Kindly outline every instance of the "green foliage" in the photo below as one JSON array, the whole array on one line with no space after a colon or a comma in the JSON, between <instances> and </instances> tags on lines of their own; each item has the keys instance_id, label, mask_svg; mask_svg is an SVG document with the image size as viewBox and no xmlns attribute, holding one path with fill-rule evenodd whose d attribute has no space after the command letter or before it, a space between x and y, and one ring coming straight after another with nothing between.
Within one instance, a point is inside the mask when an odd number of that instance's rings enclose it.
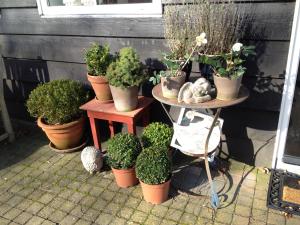
<instances>
[{"instance_id":1,"label":"green foliage","mask_svg":"<svg viewBox=\"0 0 300 225\"><path fill-rule=\"evenodd\" d=\"M164 149L160 149L154 146L153 146L143 150L137 159L135 168L137 177L143 182L147 184L160 184L165 182L170 179L171 175L171 163L166 151Z\"/></svg>"},{"instance_id":2,"label":"green foliage","mask_svg":"<svg viewBox=\"0 0 300 225\"><path fill-rule=\"evenodd\" d=\"M86 64L87 64L87 68L88 74L95 76L101 76L105 75L108 67L112 61L112 57L110 54L110 50L109 45L106 45L102 46L96 43L93 43L91 47L85 51L85 55L84 59Z\"/></svg>"},{"instance_id":3,"label":"green foliage","mask_svg":"<svg viewBox=\"0 0 300 225\"><path fill-rule=\"evenodd\" d=\"M226 77L231 79L235 79L241 76L246 72L246 68L242 65L246 61L245 59L250 56L255 54L255 46L242 46L240 51L235 51L231 50L231 52L226 54L216 55L212 56L208 55L200 55L199 58L199 62L205 64L210 65L214 71L215 74L222 77Z\"/></svg>"},{"instance_id":4,"label":"green foliage","mask_svg":"<svg viewBox=\"0 0 300 225\"><path fill-rule=\"evenodd\" d=\"M79 107L87 101L88 101L89 97L87 92L79 82L71 80L55 80L48 83L42 84L40 85L30 93L29 98L26 103L28 111L32 117L42 117L46 123L51 125L68 123L77 119L81 116L82 112Z\"/></svg>"},{"instance_id":5,"label":"green foliage","mask_svg":"<svg viewBox=\"0 0 300 225\"><path fill-rule=\"evenodd\" d=\"M126 169L131 168L134 166L137 157L141 151L141 145L138 138L135 136L131 134L118 134L108 141L107 150L110 166L116 169Z\"/></svg>"},{"instance_id":6,"label":"green foliage","mask_svg":"<svg viewBox=\"0 0 300 225\"><path fill-rule=\"evenodd\" d=\"M156 122L149 124L143 131L141 138L143 146L143 147L147 147L154 146L168 148L170 145L172 139L173 133L173 129L169 126L166 124L159 122Z\"/></svg>"},{"instance_id":7,"label":"green foliage","mask_svg":"<svg viewBox=\"0 0 300 225\"><path fill-rule=\"evenodd\" d=\"M115 62L111 63L107 70L107 77L110 84L111 85L117 87L126 88L140 85L146 78L145 72L144 72L142 63L140 62L139 57L134 49L130 47L126 47L121 49L117 58Z\"/></svg>"}]
</instances>

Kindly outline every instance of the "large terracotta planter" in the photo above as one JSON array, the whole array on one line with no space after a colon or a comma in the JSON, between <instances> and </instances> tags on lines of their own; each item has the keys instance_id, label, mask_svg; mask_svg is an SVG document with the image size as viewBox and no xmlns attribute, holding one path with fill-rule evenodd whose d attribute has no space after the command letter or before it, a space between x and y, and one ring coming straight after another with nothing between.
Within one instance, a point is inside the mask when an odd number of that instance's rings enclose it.
<instances>
[{"instance_id":1,"label":"large terracotta planter","mask_svg":"<svg viewBox=\"0 0 300 225\"><path fill-rule=\"evenodd\" d=\"M138 104L138 87L136 86L131 87L123 89L119 87L117 87L110 85L110 87L112 94L114 102L115 107L117 111L125 112L135 110Z\"/></svg>"},{"instance_id":2,"label":"large terracotta planter","mask_svg":"<svg viewBox=\"0 0 300 225\"><path fill-rule=\"evenodd\" d=\"M136 175L135 168L125 169L116 169L112 168L113 173L115 177L116 182L119 187L124 188L130 187L135 185L138 184L138 180L136 177Z\"/></svg>"},{"instance_id":3,"label":"large terracotta planter","mask_svg":"<svg viewBox=\"0 0 300 225\"><path fill-rule=\"evenodd\" d=\"M140 179L143 195L145 200L146 201L153 204L160 204L164 202L168 199L168 195L170 186L170 183L171 179L170 179L164 183L155 185L151 185L143 183Z\"/></svg>"},{"instance_id":4,"label":"large terracotta planter","mask_svg":"<svg viewBox=\"0 0 300 225\"><path fill-rule=\"evenodd\" d=\"M162 93L165 98L174 99L176 99L178 96L179 91L182 86L185 82L186 76L184 72L183 71L181 76L171 77L161 77L161 81Z\"/></svg>"},{"instance_id":5,"label":"large terracotta planter","mask_svg":"<svg viewBox=\"0 0 300 225\"><path fill-rule=\"evenodd\" d=\"M112 101L112 96L111 92L107 79L103 76L92 76L88 74L87 73L87 77L92 86L96 96L99 101L106 102Z\"/></svg>"},{"instance_id":6,"label":"large terracotta planter","mask_svg":"<svg viewBox=\"0 0 300 225\"><path fill-rule=\"evenodd\" d=\"M49 125L44 123L42 118L38 118L37 122L39 127L43 128L42 129L46 134L48 138L51 142L57 149L61 149L61 150L73 148L78 146L82 140L84 129L84 124L85 120L83 116L81 118L75 121L66 124L58 125Z\"/></svg>"},{"instance_id":7,"label":"large terracotta planter","mask_svg":"<svg viewBox=\"0 0 300 225\"><path fill-rule=\"evenodd\" d=\"M242 76L241 76L236 79L231 79L214 75L214 83L216 87L217 91L217 99L227 101L235 99L238 97L240 86L241 86Z\"/></svg>"}]
</instances>

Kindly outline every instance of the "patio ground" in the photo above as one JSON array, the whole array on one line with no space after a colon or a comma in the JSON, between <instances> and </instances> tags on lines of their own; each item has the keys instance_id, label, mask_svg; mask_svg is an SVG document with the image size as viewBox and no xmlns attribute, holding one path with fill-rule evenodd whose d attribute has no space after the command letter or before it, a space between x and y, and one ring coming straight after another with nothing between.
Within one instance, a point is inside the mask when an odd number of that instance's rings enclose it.
<instances>
[{"instance_id":1,"label":"patio ground","mask_svg":"<svg viewBox=\"0 0 300 225\"><path fill-rule=\"evenodd\" d=\"M101 225L108 224L164 224L168 225L177 224L236 224L240 225L253 224L279 224L296 225L300 224L300 218L295 216L287 219L279 212L267 208L266 203L269 175L264 173L261 169L249 166L233 160L228 160L229 170L223 174L215 172L215 179L218 191L221 196L221 207L213 218L209 200L206 196L208 188L203 163L178 153L173 156L174 170L170 199L163 204L154 206L145 202L142 197L140 185L126 189L121 189L117 187L112 174L108 168L103 172L92 175L85 171L81 163L79 152L70 154L58 154L49 149L47 140L40 131L25 132L14 144L0 143L0 224L27 224L32 225L45 224L97 224ZM190 191L190 195L185 193Z\"/></svg>"}]
</instances>

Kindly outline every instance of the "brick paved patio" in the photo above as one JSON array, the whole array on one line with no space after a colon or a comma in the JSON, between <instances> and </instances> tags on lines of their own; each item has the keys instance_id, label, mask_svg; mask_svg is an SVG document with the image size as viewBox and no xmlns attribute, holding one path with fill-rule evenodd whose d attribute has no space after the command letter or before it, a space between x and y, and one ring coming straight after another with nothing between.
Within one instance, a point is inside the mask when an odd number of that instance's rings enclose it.
<instances>
[{"instance_id":1,"label":"brick paved patio","mask_svg":"<svg viewBox=\"0 0 300 225\"><path fill-rule=\"evenodd\" d=\"M277 211L271 210L266 207L266 200L269 175L265 174L260 170L235 161L230 161L230 168L229 173L221 174L215 174L217 187L222 199L221 208L217 212L215 219L213 220L209 200L206 196L208 188L202 163L183 156L179 153L174 156L174 173L170 200L160 205L154 206L143 201L140 185L126 189L121 189L116 186L112 173L108 170L90 176L83 168L80 159L80 153L76 153L64 155L58 154L49 149L46 138L39 132L31 132L27 137L23 136L14 144L0 143L0 224L27 224L31 225L42 224L59 224L63 225L72 224L165 224L171 225L176 224L237 224L241 225L252 224L276 224L299 225L300 221L298 217L287 219ZM189 191L190 195L185 194Z\"/></svg>"}]
</instances>

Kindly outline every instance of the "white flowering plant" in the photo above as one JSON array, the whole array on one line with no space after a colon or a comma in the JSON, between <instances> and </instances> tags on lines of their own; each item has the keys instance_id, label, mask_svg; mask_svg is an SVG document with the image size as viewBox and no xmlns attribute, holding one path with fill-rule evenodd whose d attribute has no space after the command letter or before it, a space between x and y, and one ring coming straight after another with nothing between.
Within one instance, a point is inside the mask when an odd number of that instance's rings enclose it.
<instances>
[{"instance_id":1,"label":"white flowering plant","mask_svg":"<svg viewBox=\"0 0 300 225\"><path fill-rule=\"evenodd\" d=\"M246 69L243 65L243 64L246 60L246 58L252 55L255 55L255 46L245 46L241 43L235 43L232 47L230 53L221 54L219 55L211 55L199 54L199 62L205 64L210 65L215 75L219 76L224 77L235 79L241 76L243 76L246 71Z\"/></svg>"},{"instance_id":2,"label":"white flowering plant","mask_svg":"<svg viewBox=\"0 0 300 225\"><path fill-rule=\"evenodd\" d=\"M190 53L191 54L189 54L185 56L185 60L179 61L168 60L167 55L163 58L163 62L167 69L167 70L160 71L159 73L154 72L154 75L148 80L151 82L155 85L159 83L160 83L160 78L163 77L174 77L182 75L182 71L190 60L192 60L192 58L195 52L200 51L202 46L203 47L206 43L207 44L206 34L205 33L201 33L200 35L196 37L194 45Z\"/></svg>"}]
</instances>

